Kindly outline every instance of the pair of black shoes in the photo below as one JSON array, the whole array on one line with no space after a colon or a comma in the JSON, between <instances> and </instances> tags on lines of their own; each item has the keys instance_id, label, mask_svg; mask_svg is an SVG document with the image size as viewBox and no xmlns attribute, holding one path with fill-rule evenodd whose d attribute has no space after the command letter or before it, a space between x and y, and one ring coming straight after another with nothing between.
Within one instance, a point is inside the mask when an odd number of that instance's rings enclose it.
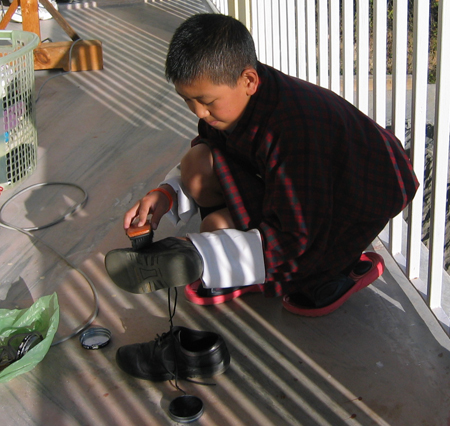
<instances>
[{"instance_id":1,"label":"pair of black shoes","mask_svg":"<svg viewBox=\"0 0 450 426\"><path fill-rule=\"evenodd\" d=\"M225 342L219 334L213 332L193 330L188 328L171 325L170 330L150 342L127 345L119 348L116 355L117 364L125 372L137 378L153 381L202 378L208 378L223 373L230 366L230 355ZM203 271L203 260L191 242L172 237L148 244L152 240L150 236L139 244L133 243L133 248L111 250L106 256L105 261L106 270L115 284L124 290L134 293L148 293L161 289L187 285L199 279Z\"/></svg>"},{"instance_id":2,"label":"pair of black shoes","mask_svg":"<svg viewBox=\"0 0 450 426\"><path fill-rule=\"evenodd\" d=\"M124 346L118 349L116 359L118 366L125 372L137 378L153 381L161 381L179 379L209 378L215 375L222 374L230 365L230 355L225 342L219 334L213 332L193 330L185 327L176 326L171 327L170 331L158 337L153 341L146 343L140 343Z\"/></svg>"}]
</instances>

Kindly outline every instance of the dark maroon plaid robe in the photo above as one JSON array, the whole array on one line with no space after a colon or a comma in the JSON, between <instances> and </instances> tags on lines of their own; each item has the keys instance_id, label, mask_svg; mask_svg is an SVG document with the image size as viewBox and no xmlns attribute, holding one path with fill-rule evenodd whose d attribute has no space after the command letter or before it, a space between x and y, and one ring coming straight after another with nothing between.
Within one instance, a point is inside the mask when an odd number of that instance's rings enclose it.
<instances>
[{"instance_id":1,"label":"dark maroon plaid robe","mask_svg":"<svg viewBox=\"0 0 450 426\"><path fill-rule=\"evenodd\" d=\"M341 97L328 90L284 74L260 63L257 70L261 81L256 94L252 96L243 116L232 133L228 135L214 129L200 119L199 135L191 144L207 143L213 152L215 169L224 192L226 201L237 229L245 231L254 228L260 229L263 240L266 272L265 295L270 296L286 294L300 290L309 291L315 286L331 279L353 263L384 227L389 220L403 210L413 197L418 185L411 164L398 140L392 135Z\"/></svg>"}]
</instances>

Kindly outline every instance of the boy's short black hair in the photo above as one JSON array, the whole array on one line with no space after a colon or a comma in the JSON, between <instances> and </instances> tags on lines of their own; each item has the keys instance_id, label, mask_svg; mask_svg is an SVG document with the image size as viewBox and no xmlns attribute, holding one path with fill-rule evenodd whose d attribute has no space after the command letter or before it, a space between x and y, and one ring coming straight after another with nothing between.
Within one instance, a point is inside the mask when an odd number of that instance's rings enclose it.
<instances>
[{"instance_id":1,"label":"boy's short black hair","mask_svg":"<svg viewBox=\"0 0 450 426\"><path fill-rule=\"evenodd\" d=\"M174 83L189 84L199 78L208 78L215 84L225 84L231 87L235 86L243 70L247 67L257 68L257 60L253 38L245 26L237 20L229 16L218 14L197 14L187 19L175 32L170 44L166 61L166 79Z\"/></svg>"}]
</instances>

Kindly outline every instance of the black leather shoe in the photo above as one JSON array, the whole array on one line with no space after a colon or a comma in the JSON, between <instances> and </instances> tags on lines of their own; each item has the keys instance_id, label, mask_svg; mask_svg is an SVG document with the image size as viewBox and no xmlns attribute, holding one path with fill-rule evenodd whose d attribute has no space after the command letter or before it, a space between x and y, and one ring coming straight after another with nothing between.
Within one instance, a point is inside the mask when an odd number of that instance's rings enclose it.
<instances>
[{"instance_id":1,"label":"black leather shoe","mask_svg":"<svg viewBox=\"0 0 450 426\"><path fill-rule=\"evenodd\" d=\"M160 289L187 285L199 279L203 272L203 261L198 251L191 242L172 237L153 243L144 250L136 251L130 248L113 250L107 253L105 260L105 267L110 277L117 286L131 293L149 293Z\"/></svg>"},{"instance_id":2,"label":"black leather shoe","mask_svg":"<svg viewBox=\"0 0 450 426\"><path fill-rule=\"evenodd\" d=\"M119 348L116 355L116 362L123 371L134 377L152 381L161 381L179 378L185 379L194 378L207 378L224 373L230 363L230 355L225 342L219 334L212 332L192 330L188 328L177 326L150 342L127 345Z\"/></svg>"}]
</instances>

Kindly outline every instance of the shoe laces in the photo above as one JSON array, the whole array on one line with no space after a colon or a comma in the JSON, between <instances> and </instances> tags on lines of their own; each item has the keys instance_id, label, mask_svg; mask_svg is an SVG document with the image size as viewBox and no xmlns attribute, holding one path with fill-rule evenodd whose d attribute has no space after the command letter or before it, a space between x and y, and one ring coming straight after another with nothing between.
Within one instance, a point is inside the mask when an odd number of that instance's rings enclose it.
<instances>
[{"instance_id":1,"label":"shoe laces","mask_svg":"<svg viewBox=\"0 0 450 426\"><path fill-rule=\"evenodd\" d=\"M169 331L161 334L162 335L157 334L153 348L152 356L153 356L157 347L161 348L161 357L163 366L172 377L170 381L174 380L174 387L185 395L186 393L178 384L178 365L176 345L176 337L173 331L173 321L176 311L178 292L176 286L175 288L168 288L168 306L170 327ZM173 358L174 370L170 369L166 359L165 352L172 347L173 349ZM215 386L215 383L205 383L186 378L185 379L187 381L196 384L210 386ZM175 292L174 305L172 310L171 299L171 290L173 289ZM172 339L172 345L163 346L163 342L167 339Z\"/></svg>"},{"instance_id":2,"label":"shoe laces","mask_svg":"<svg viewBox=\"0 0 450 426\"><path fill-rule=\"evenodd\" d=\"M172 326L171 326L170 330L160 335L158 333L155 339L155 343L153 346L152 355L152 359L155 355L155 353L158 349L161 350L161 358L162 364L165 369L171 376L171 380L175 379L175 387L181 391L182 391L177 384L178 380L178 365L176 357L175 342L176 339L173 333ZM174 359L173 362L174 368L168 364L168 358L166 355L167 350L173 348ZM172 344L166 345L162 344L168 339L171 339Z\"/></svg>"}]
</instances>

